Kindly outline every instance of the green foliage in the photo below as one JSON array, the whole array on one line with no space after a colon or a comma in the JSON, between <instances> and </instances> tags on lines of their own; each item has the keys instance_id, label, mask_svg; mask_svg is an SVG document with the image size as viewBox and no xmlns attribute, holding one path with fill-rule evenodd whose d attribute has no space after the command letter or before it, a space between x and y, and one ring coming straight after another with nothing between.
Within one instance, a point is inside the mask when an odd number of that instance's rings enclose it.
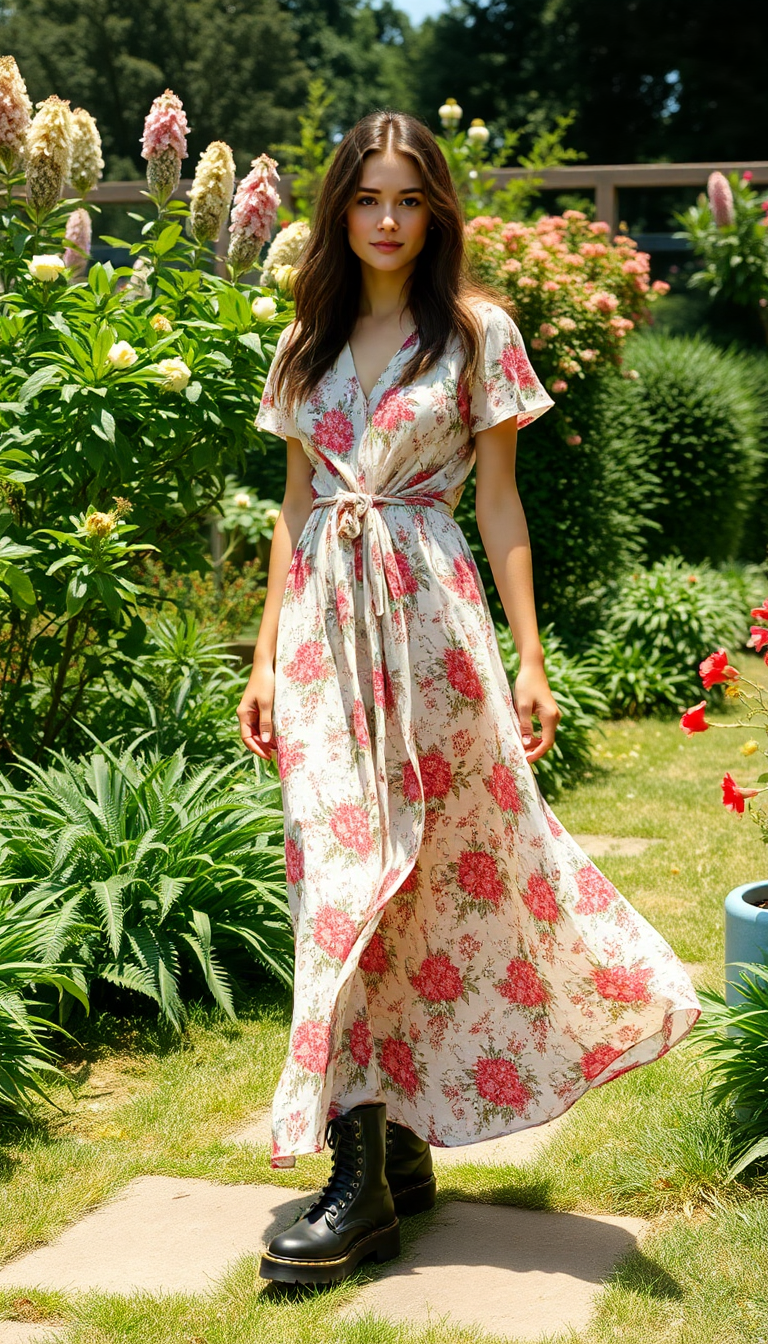
<instances>
[{"instance_id":1,"label":"green foliage","mask_svg":"<svg viewBox=\"0 0 768 1344\"><path fill-rule=\"evenodd\" d=\"M562 714L553 748L532 765L542 792L549 798L577 782L591 763L591 738L598 720L607 714L608 703L596 684L592 671L581 660L569 657L562 643L550 625L541 630L548 682ZM496 631L504 667L513 686L519 669L519 659L509 627L497 627Z\"/></svg>"},{"instance_id":2,"label":"green foliage","mask_svg":"<svg viewBox=\"0 0 768 1344\"><path fill-rule=\"evenodd\" d=\"M210 566L202 572L191 570L187 572L169 571L151 557L142 570L144 583L152 590L161 611L173 619L185 614L194 616L210 635L229 643L258 626L266 593L265 573L259 561L225 561L216 571Z\"/></svg>"},{"instance_id":3,"label":"green foliage","mask_svg":"<svg viewBox=\"0 0 768 1344\"><path fill-rule=\"evenodd\" d=\"M708 197L701 193L695 206L674 216L682 228L676 236L688 239L695 255L703 260L703 267L689 276L690 287L707 288L710 298L725 297L742 306L753 307L768 298L768 229L766 225L766 200L751 188L749 180L733 172L727 178L732 198L731 222L718 223ZM764 318L765 329L768 337L768 318Z\"/></svg>"},{"instance_id":4,"label":"green foliage","mask_svg":"<svg viewBox=\"0 0 768 1344\"><path fill-rule=\"evenodd\" d=\"M22 792L0 776L0 825L4 838L0 883L16 897L28 889L39 899L54 897L62 924L61 957L79 965L88 991L96 981L147 996L174 1028L181 1031L187 1018L185 995L206 991L229 1017L235 1017L236 973L252 973L254 961L286 983L291 983L292 935L284 888L282 818L275 779L254 780L252 770L240 761L221 769L215 764L189 769L181 748L168 758L144 756L135 743L118 757L102 743L84 761L74 762L59 752L48 769L27 761L21 765L30 783Z\"/></svg>"},{"instance_id":5,"label":"green foliage","mask_svg":"<svg viewBox=\"0 0 768 1344\"><path fill-rule=\"evenodd\" d=\"M674 553L693 563L708 559L715 563L738 557L761 464L759 408L752 363L735 350L721 350L700 337L673 337L653 334L633 340L626 357L639 375L607 389L612 451L632 451L643 459L654 480L644 511L644 543L650 560Z\"/></svg>"},{"instance_id":6,"label":"green foliage","mask_svg":"<svg viewBox=\"0 0 768 1344\"><path fill-rule=\"evenodd\" d=\"M62 1027L33 1010L42 1005L30 995L32 988L50 987L79 1001L87 1011L89 1006L81 972L61 964L60 956L73 924L72 908L61 908L54 894L29 893L12 902L5 883L0 883L0 1109L29 1115L34 1098L49 1099L41 1083L39 1074L64 1081L64 1076L54 1063L55 1053L47 1042L52 1029L68 1037Z\"/></svg>"},{"instance_id":7,"label":"green foliage","mask_svg":"<svg viewBox=\"0 0 768 1344\"><path fill-rule=\"evenodd\" d=\"M727 1005L723 994L707 989L698 992L704 1011L692 1030L692 1040L698 1043L709 1066L708 1091L714 1103L730 1110L737 1125L738 1152L729 1174L733 1179L753 1162L768 1156L768 978L768 964L734 962L741 972L737 981L740 997L735 1004Z\"/></svg>"},{"instance_id":8,"label":"green foliage","mask_svg":"<svg viewBox=\"0 0 768 1344\"><path fill-rule=\"evenodd\" d=\"M334 95L328 91L325 80L320 77L310 81L307 94L306 112L298 114L300 132L298 144L281 143L270 146L270 152L280 157L285 172L294 174L290 190L296 217L312 218L318 194L334 152L329 144L327 127L330 109L334 103Z\"/></svg>"},{"instance_id":9,"label":"green foliage","mask_svg":"<svg viewBox=\"0 0 768 1344\"><path fill-rule=\"evenodd\" d=\"M754 566L736 578L705 563L693 566L674 556L645 568L639 565L630 572L623 572L606 589L604 597L604 626L584 656L596 681L609 700L614 717L680 712L700 695L699 663L718 646L744 647L746 633L743 616L745 587L756 593L758 576L764 583L765 575ZM714 686L711 694L722 703L722 687Z\"/></svg>"}]
</instances>

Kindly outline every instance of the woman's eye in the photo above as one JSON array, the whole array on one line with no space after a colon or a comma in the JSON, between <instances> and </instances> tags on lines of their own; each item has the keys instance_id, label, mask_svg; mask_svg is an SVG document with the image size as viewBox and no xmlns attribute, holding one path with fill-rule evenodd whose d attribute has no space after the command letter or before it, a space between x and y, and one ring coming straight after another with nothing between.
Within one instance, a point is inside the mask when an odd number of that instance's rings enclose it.
<instances>
[{"instance_id":1,"label":"woman's eye","mask_svg":"<svg viewBox=\"0 0 768 1344\"><path fill-rule=\"evenodd\" d=\"M411 204L417 206L421 204L419 198L413 197L404 198L403 204Z\"/></svg>"},{"instance_id":2,"label":"woman's eye","mask_svg":"<svg viewBox=\"0 0 768 1344\"><path fill-rule=\"evenodd\" d=\"M358 201L358 205L364 205L373 202L373 198L369 196L364 196L366 197L361 197Z\"/></svg>"}]
</instances>

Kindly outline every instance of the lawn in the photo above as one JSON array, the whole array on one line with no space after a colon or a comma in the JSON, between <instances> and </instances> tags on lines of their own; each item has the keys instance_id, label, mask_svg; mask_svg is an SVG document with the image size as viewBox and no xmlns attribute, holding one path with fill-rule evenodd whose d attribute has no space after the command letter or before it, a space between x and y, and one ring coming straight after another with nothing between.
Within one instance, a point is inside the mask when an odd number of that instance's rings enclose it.
<instances>
[{"instance_id":1,"label":"lawn","mask_svg":"<svg viewBox=\"0 0 768 1344\"><path fill-rule=\"evenodd\" d=\"M728 1183L729 1135L723 1117L706 1104L695 1049L687 1042L661 1060L597 1090L575 1105L541 1158L492 1171L469 1164L443 1172L440 1197L549 1209L641 1214L653 1225L641 1248L619 1264L603 1292L589 1333L568 1336L569 1344L668 1344L764 1344L768 1331L768 1181ZM301 1159L295 1172L271 1171L265 1152L227 1144L224 1139L268 1105L281 1066L289 1020L288 997L270 990L257 996L234 1025L212 1010L195 1010L187 1036L180 1043L149 1019L102 1016L82 1030L66 1061L76 1092L57 1091L61 1112L42 1112L36 1125L7 1132L1 1144L4 1180L0 1197L0 1239L4 1258L43 1241L140 1174L164 1174L315 1189L327 1172L327 1156ZM696 984L722 985L723 899L730 887L763 875L765 860L755 825L723 809L718 782L727 768L744 784L757 778L763 757L739 755L749 730L715 730L689 740L674 721L608 722L595 734L592 776L553 804L557 816L570 832L641 836L659 840L637 857L600 857L597 864L691 965ZM341 1344L491 1344L491 1337L449 1326L403 1330L377 1320L328 1323L335 1306L349 1300L374 1271L366 1267L339 1289L287 1299L264 1287L248 1257L209 1296L178 1296L121 1298L92 1294L72 1298L32 1289L0 1296L0 1318L67 1322L66 1344L111 1344L132 1340L161 1344L294 1344L331 1338ZM405 1245L434 1215L403 1223ZM764 665L754 657L742 665L764 675ZM733 708L716 721L733 721Z\"/></svg>"}]
</instances>

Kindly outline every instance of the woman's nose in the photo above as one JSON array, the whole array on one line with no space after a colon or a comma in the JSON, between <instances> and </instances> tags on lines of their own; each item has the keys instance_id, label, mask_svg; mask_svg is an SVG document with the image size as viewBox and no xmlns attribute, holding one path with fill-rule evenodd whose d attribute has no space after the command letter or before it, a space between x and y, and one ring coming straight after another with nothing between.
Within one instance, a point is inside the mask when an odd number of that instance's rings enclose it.
<instances>
[{"instance_id":1,"label":"woman's nose","mask_svg":"<svg viewBox=\"0 0 768 1344\"><path fill-rule=\"evenodd\" d=\"M379 227L389 229L393 229L398 227L397 222L391 215L387 214L381 219Z\"/></svg>"}]
</instances>

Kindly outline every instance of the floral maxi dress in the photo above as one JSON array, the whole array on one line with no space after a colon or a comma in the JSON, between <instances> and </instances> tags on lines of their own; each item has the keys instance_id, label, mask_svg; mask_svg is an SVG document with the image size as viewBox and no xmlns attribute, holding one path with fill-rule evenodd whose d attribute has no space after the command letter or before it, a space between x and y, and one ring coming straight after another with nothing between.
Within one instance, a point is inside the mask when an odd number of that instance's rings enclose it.
<instances>
[{"instance_id":1,"label":"floral maxi dress","mask_svg":"<svg viewBox=\"0 0 768 1344\"><path fill-rule=\"evenodd\" d=\"M386 1101L388 1115L440 1147L486 1140L551 1120L590 1089L663 1055L687 1034L701 1011L693 985L672 948L615 888L559 823L526 759L518 718L481 579L465 537L452 515L475 460L474 434L516 415L524 427L553 405L529 362L519 330L501 307L480 302L485 352L473 386L464 384L459 340L451 341L439 365L403 388L396 382L419 336L412 332L365 399L348 343L292 420L275 399L269 373L256 423L266 431L299 439L313 466L313 506L291 561L276 637L274 724L284 815L288 895L295 936L294 1010L287 1058L274 1099L272 1167L293 1167L296 1156L321 1150L328 1117L367 1101Z\"/></svg>"}]
</instances>

